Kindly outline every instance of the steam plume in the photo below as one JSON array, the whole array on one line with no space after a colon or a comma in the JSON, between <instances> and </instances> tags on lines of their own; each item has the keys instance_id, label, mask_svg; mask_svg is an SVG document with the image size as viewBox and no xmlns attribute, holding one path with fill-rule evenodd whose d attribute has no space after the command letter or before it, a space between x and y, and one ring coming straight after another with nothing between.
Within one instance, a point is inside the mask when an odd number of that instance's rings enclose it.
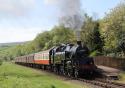
<instances>
[{"instance_id":1,"label":"steam plume","mask_svg":"<svg viewBox=\"0 0 125 88\"><path fill-rule=\"evenodd\" d=\"M60 11L59 14L59 23L64 25L64 26L72 29L75 30L76 38L77 36L77 41L80 41L80 30L82 26L83 22L83 19L81 15L81 5L80 0L44 0L47 1L49 3L53 3L51 2L56 3L58 4L56 4Z\"/></svg>"},{"instance_id":2,"label":"steam plume","mask_svg":"<svg viewBox=\"0 0 125 88\"><path fill-rule=\"evenodd\" d=\"M63 24L64 26L69 27L75 30L80 30L82 25L83 21L81 14L81 5L80 0L61 0L60 7L59 23Z\"/></svg>"}]
</instances>

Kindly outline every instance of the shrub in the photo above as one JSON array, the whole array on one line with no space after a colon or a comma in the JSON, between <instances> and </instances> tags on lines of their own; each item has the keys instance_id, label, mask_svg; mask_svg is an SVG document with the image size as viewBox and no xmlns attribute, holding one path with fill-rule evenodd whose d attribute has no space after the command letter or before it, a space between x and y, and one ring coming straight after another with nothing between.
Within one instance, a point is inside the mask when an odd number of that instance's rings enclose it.
<instances>
[{"instance_id":1,"label":"shrub","mask_svg":"<svg viewBox=\"0 0 125 88\"><path fill-rule=\"evenodd\" d=\"M98 50L94 50L96 51L91 52L90 56L92 57L101 55L103 54L98 51Z\"/></svg>"}]
</instances>

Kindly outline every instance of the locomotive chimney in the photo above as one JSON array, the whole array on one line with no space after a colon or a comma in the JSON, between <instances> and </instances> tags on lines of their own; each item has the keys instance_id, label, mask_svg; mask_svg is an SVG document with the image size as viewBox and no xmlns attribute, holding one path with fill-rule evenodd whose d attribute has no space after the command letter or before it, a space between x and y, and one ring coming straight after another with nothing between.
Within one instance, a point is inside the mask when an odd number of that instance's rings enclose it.
<instances>
[{"instance_id":1,"label":"locomotive chimney","mask_svg":"<svg viewBox=\"0 0 125 88\"><path fill-rule=\"evenodd\" d=\"M76 31L77 44L80 45L81 45L81 35L79 30Z\"/></svg>"}]
</instances>

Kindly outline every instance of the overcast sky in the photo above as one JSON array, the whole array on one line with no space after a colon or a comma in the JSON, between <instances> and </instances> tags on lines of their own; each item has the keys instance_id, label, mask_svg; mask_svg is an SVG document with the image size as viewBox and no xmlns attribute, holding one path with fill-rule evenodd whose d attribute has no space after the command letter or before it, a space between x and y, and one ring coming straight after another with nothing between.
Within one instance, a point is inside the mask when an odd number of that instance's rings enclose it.
<instances>
[{"instance_id":1,"label":"overcast sky","mask_svg":"<svg viewBox=\"0 0 125 88\"><path fill-rule=\"evenodd\" d=\"M57 24L58 20L58 14L59 10L56 1L58 0L0 0L0 43L11 42L16 42L33 40L37 34L41 32L46 30L50 30L53 26ZM104 17L105 13L105 12L109 11L109 10L117 5L121 0L81 0L82 9L90 15L93 15L93 13L97 13L97 17L100 18Z\"/></svg>"}]
</instances>

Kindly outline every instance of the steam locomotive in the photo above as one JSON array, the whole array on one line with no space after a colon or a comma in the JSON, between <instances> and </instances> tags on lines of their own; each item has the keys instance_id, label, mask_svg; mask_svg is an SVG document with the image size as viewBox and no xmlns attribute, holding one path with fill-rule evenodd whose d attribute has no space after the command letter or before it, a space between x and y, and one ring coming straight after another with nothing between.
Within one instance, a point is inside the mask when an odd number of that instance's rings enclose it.
<instances>
[{"instance_id":1,"label":"steam locomotive","mask_svg":"<svg viewBox=\"0 0 125 88\"><path fill-rule=\"evenodd\" d=\"M71 44L62 44L58 46L57 46L45 51L43 51L36 53L24 56L17 57L15 60L15 63L28 66L33 67L44 69L50 70L59 74L60 74L76 77L76 78L79 77L85 77L92 76L94 73L96 69L96 64L95 66L94 61L92 57L89 57L89 49L85 46L82 45L80 40L79 42L78 40L77 45Z\"/></svg>"}]
</instances>

